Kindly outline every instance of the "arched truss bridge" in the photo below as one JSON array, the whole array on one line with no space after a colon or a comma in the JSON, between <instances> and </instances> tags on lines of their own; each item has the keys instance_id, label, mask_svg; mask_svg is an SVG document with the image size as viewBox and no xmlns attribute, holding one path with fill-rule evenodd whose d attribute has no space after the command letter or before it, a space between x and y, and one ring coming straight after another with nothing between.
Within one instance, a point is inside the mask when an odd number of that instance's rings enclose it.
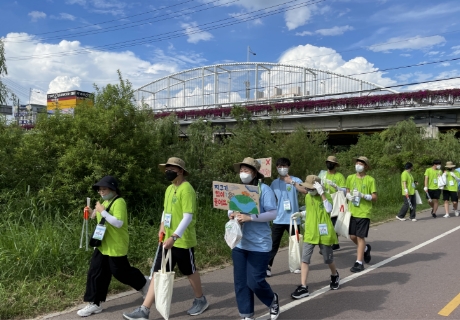
<instances>
[{"instance_id":1,"label":"arched truss bridge","mask_svg":"<svg viewBox=\"0 0 460 320\"><path fill-rule=\"evenodd\" d=\"M323 70L283 64L254 62L232 63L211 65L182 71L151 82L135 90L135 97L138 103L146 105L156 112L186 111L186 110L228 107L236 104L241 105L261 105L265 104L311 100L333 95L337 98L398 92L364 80Z\"/></svg>"}]
</instances>

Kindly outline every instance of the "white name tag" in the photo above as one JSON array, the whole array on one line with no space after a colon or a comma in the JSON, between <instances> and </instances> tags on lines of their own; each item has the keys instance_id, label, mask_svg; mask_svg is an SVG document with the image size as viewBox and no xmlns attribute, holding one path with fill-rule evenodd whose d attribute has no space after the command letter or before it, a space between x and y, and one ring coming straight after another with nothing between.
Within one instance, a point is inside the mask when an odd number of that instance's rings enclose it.
<instances>
[{"instance_id":1,"label":"white name tag","mask_svg":"<svg viewBox=\"0 0 460 320\"><path fill-rule=\"evenodd\" d=\"M284 210L286 211L290 211L291 209L291 205L289 200L284 200L283 204L284 206Z\"/></svg>"},{"instance_id":2,"label":"white name tag","mask_svg":"<svg viewBox=\"0 0 460 320\"><path fill-rule=\"evenodd\" d=\"M454 181L449 181L449 186L454 186Z\"/></svg>"},{"instance_id":3,"label":"white name tag","mask_svg":"<svg viewBox=\"0 0 460 320\"><path fill-rule=\"evenodd\" d=\"M437 184L438 180L437 182L437 179L433 179L433 183L436 184Z\"/></svg>"},{"instance_id":4,"label":"white name tag","mask_svg":"<svg viewBox=\"0 0 460 320\"><path fill-rule=\"evenodd\" d=\"M172 215L170 213L166 213L164 217L164 226L169 228L171 227L171 223Z\"/></svg>"},{"instance_id":5,"label":"white name tag","mask_svg":"<svg viewBox=\"0 0 460 320\"><path fill-rule=\"evenodd\" d=\"M415 188L415 183L413 181L412 186L412 188Z\"/></svg>"},{"instance_id":6,"label":"white name tag","mask_svg":"<svg viewBox=\"0 0 460 320\"><path fill-rule=\"evenodd\" d=\"M93 235L93 238L102 241L105 233L106 231L106 227L103 225L98 224L96 227L95 231Z\"/></svg>"},{"instance_id":7,"label":"white name tag","mask_svg":"<svg viewBox=\"0 0 460 320\"><path fill-rule=\"evenodd\" d=\"M328 231L327 224L319 224L319 230L320 236L327 235L328 235Z\"/></svg>"}]
</instances>

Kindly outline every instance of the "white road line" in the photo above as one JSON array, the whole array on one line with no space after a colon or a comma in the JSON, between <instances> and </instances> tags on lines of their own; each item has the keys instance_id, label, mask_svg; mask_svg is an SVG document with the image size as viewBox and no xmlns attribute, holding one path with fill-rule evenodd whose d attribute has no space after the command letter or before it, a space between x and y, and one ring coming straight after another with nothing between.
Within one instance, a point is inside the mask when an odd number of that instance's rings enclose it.
<instances>
[{"instance_id":1,"label":"white road line","mask_svg":"<svg viewBox=\"0 0 460 320\"><path fill-rule=\"evenodd\" d=\"M444 237L460 229L460 226L459 226L420 244L414 247L384 260L378 263L367 268L363 272L355 273L345 278L340 280L341 285L359 277L370 272L391 262L415 251ZM330 291L330 287L326 286L314 292L308 297L297 300L280 307L281 313L282 313L304 303L325 293L326 292ZM257 320L269 320L271 315L267 313L256 319Z\"/></svg>"}]
</instances>

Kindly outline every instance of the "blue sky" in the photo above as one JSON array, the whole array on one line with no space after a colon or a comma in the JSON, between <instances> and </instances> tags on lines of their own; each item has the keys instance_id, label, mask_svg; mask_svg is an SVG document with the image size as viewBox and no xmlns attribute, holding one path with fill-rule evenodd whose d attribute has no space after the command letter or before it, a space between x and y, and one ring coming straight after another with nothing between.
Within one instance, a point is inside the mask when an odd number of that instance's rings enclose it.
<instances>
[{"instance_id":1,"label":"blue sky","mask_svg":"<svg viewBox=\"0 0 460 320\"><path fill-rule=\"evenodd\" d=\"M100 86L117 82L117 69L137 87L174 72L205 65L228 62L246 62L248 44L256 54L250 61L279 62L328 70L343 74L355 74L427 62L460 58L460 26L458 19L460 8L458 1L406 0L326 0L322 1L286 0L137 0L132 1L114 0L2 0L0 4L1 17L0 34L5 43L8 73L5 83L17 90L22 100L26 100L30 89L51 93L75 89L92 92L93 82ZM460 76L458 61L447 62L362 75L363 79L383 85L392 85ZM405 89L433 89L460 86L459 79L446 82L413 86ZM34 92L33 99L43 99L43 95Z\"/></svg>"}]
</instances>

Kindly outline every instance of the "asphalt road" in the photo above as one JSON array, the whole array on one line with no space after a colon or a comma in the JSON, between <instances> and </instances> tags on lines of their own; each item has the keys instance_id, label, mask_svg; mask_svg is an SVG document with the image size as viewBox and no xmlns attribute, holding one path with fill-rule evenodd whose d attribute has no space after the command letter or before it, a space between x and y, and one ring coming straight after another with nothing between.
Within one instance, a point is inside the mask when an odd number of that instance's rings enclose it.
<instances>
[{"instance_id":1,"label":"asphalt road","mask_svg":"<svg viewBox=\"0 0 460 320\"><path fill-rule=\"evenodd\" d=\"M453 308L449 316L437 315L446 305L460 293L458 272L460 260L460 217L443 218L438 209L438 219L432 219L428 211L418 213L418 222L404 221L392 221L371 227L368 240L372 247L372 259L363 273L354 274L349 271L356 258L355 247L352 242L344 238L340 238L342 250L333 254L342 280L340 289L336 291L328 290L330 274L316 248L311 262L308 283L311 296L300 300L293 300L290 296L300 282L300 275L289 273L286 250L280 251L275 259L271 278L267 278L274 291L279 294L282 313L278 319L447 319L460 319L460 308ZM234 295L232 266L202 273L203 288L210 305L208 310L193 319L240 319L237 309ZM89 316L90 320L111 319L122 319L122 313L131 311L142 303L140 295L135 290L112 297L103 305L104 311L97 315ZM185 312L191 306L193 294L187 279L178 279L175 283L170 319L191 319ZM44 316L38 319L81 319L76 313L77 307L62 313ZM268 309L256 299L255 313L259 319L268 319ZM149 319L162 319L153 306Z\"/></svg>"}]
</instances>

